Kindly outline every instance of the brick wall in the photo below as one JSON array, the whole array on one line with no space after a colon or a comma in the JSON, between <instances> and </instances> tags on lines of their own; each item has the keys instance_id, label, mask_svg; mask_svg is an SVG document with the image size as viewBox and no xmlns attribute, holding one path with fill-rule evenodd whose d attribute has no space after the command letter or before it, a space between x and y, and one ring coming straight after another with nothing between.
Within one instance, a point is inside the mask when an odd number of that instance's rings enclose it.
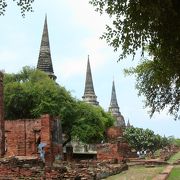
<instances>
[{"instance_id":1,"label":"brick wall","mask_svg":"<svg viewBox=\"0 0 180 180\"><path fill-rule=\"evenodd\" d=\"M111 160L115 159L119 161L121 161L125 158L128 157L129 153L130 153L130 149L127 143L125 142L124 141L122 137L123 136L123 132L122 128L118 127L111 127L107 129L106 134L108 139L108 143L101 144L97 145L97 159L100 160Z\"/></svg>"},{"instance_id":2,"label":"brick wall","mask_svg":"<svg viewBox=\"0 0 180 180\"><path fill-rule=\"evenodd\" d=\"M2 157L4 155L5 151L5 139L4 124L4 113L3 98L3 74L0 70L0 157Z\"/></svg>"},{"instance_id":3,"label":"brick wall","mask_svg":"<svg viewBox=\"0 0 180 180\"><path fill-rule=\"evenodd\" d=\"M39 160L34 158L35 159L18 159L14 157L10 158L4 158L0 159L0 179L37 179L41 179L41 177L44 173L43 174L43 169L40 167L43 167L43 165L42 161Z\"/></svg>"},{"instance_id":4,"label":"brick wall","mask_svg":"<svg viewBox=\"0 0 180 180\"><path fill-rule=\"evenodd\" d=\"M123 133L122 129L119 127L111 127L107 129L106 133L108 140L109 141L113 140L117 140L118 137L122 137Z\"/></svg>"},{"instance_id":5,"label":"brick wall","mask_svg":"<svg viewBox=\"0 0 180 180\"><path fill-rule=\"evenodd\" d=\"M38 156L37 146L39 142L45 143L46 144L45 149L45 156L46 162L51 164L57 155L62 155L62 144L58 142L53 142L52 136L54 131L53 126L54 128L54 123L57 123L58 119L54 119L50 116L48 115L44 115L40 117L42 118L36 119L29 119L9 120L5 120L5 124L6 148L6 152L5 156Z\"/></svg>"},{"instance_id":6,"label":"brick wall","mask_svg":"<svg viewBox=\"0 0 180 180\"><path fill-rule=\"evenodd\" d=\"M97 159L100 160L107 160L116 159L120 159L118 160L122 159L122 155L121 157L118 153L118 149L117 144L105 143L106 144L101 144L97 146Z\"/></svg>"},{"instance_id":7,"label":"brick wall","mask_svg":"<svg viewBox=\"0 0 180 180\"><path fill-rule=\"evenodd\" d=\"M5 131L6 141L6 156L14 156L12 155L21 156L28 156L37 155L37 145L36 143L38 139L38 136L40 136L41 124L41 119L21 119L17 120L6 120L5 123L5 127L6 133Z\"/></svg>"},{"instance_id":8,"label":"brick wall","mask_svg":"<svg viewBox=\"0 0 180 180\"><path fill-rule=\"evenodd\" d=\"M103 179L111 175L118 174L124 170L127 170L128 166L125 164L113 164L116 162L112 161L87 161L80 161L79 163L71 162L56 162L53 168L53 166L49 167L47 166L43 167L42 161L41 161L37 159L21 159L14 157L12 158L8 158L0 159L0 178L1 180L8 179L31 179L40 180L45 179L49 180L54 179L82 179L86 180Z\"/></svg>"}]
</instances>

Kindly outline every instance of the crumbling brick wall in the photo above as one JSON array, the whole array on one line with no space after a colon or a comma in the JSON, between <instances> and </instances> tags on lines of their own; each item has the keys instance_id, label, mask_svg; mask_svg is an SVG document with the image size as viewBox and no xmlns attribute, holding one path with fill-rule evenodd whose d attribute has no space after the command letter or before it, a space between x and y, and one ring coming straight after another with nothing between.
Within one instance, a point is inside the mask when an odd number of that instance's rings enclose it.
<instances>
[{"instance_id":1,"label":"crumbling brick wall","mask_svg":"<svg viewBox=\"0 0 180 180\"><path fill-rule=\"evenodd\" d=\"M110 160L115 159L119 161L121 161L125 158L126 158L130 151L128 144L123 140L123 132L122 128L118 127L111 127L107 129L106 133L108 141L108 143L105 143L97 145L97 159L100 160Z\"/></svg>"},{"instance_id":2,"label":"crumbling brick wall","mask_svg":"<svg viewBox=\"0 0 180 180\"><path fill-rule=\"evenodd\" d=\"M40 142L44 143L46 144L45 149L45 156L46 162L53 162L56 156L62 155L62 142L60 141L60 137L56 137L61 135L60 129L59 131L54 124L56 125L59 120L60 119L55 119L48 115L44 115L40 117L42 118L36 119L29 119L9 120L5 120L5 128L6 144L5 146L6 152L5 156L38 156L38 152L37 147ZM58 132L54 136L54 131ZM54 140L53 142L53 137L55 137Z\"/></svg>"},{"instance_id":3,"label":"crumbling brick wall","mask_svg":"<svg viewBox=\"0 0 180 180\"><path fill-rule=\"evenodd\" d=\"M124 143L118 142L116 143L106 143L97 145L97 159L100 160L111 160L115 159L119 161L121 161L125 159L126 157L127 152L129 151L129 147L128 147L127 143Z\"/></svg>"},{"instance_id":4,"label":"crumbling brick wall","mask_svg":"<svg viewBox=\"0 0 180 180\"><path fill-rule=\"evenodd\" d=\"M14 156L12 155L21 156L28 156L37 155L37 146L38 136L40 136L41 126L41 119L21 119L17 120L6 120L5 122L5 126L6 134L5 132L6 142L6 156Z\"/></svg>"},{"instance_id":5,"label":"crumbling brick wall","mask_svg":"<svg viewBox=\"0 0 180 180\"><path fill-rule=\"evenodd\" d=\"M46 144L45 149L45 156L46 162L53 162L53 160L58 157L56 156L61 156L61 158L63 153L62 150L62 134L61 123L59 119L55 118L52 117L48 115L44 115L37 119L28 119L8 120L4 120L3 89L3 74L0 70L0 157L7 156L30 156L34 155L37 156L38 154L37 145L41 142Z\"/></svg>"},{"instance_id":6,"label":"crumbling brick wall","mask_svg":"<svg viewBox=\"0 0 180 180\"><path fill-rule=\"evenodd\" d=\"M109 142L112 140L117 140L118 137L122 137L123 135L123 133L122 128L118 127L111 127L107 129L106 134Z\"/></svg>"},{"instance_id":7,"label":"crumbling brick wall","mask_svg":"<svg viewBox=\"0 0 180 180\"><path fill-rule=\"evenodd\" d=\"M2 72L0 70L0 157L4 156L5 150L5 136L4 121L4 112L3 97L3 77L4 77Z\"/></svg>"}]
</instances>

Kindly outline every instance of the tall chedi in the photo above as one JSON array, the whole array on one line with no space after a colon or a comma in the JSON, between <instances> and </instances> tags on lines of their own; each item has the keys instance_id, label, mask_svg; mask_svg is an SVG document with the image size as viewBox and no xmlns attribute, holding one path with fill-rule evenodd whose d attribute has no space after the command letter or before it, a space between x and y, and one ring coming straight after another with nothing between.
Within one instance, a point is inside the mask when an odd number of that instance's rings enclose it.
<instances>
[{"instance_id":1,"label":"tall chedi","mask_svg":"<svg viewBox=\"0 0 180 180\"><path fill-rule=\"evenodd\" d=\"M116 120L114 124L114 126L119 127L125 127L125 123L124 118L121 114L119 110L119 107L117 101L116 95L115 84L113 80L112 89L111 100L109 110L109 112L111 112L113 116L114 116Z\"/></svg>"},{"instance_id":2,"label":"tall chedi","mask_svg":"<svg viewBox=\"0 0 180 180\"><path fill-rule=\"evenodd\" d=\"M84 101L91 104L95 105L99 105L99 102L97 100L97 96L95 95L93 83L92 77L90 64L89 60L89 56L88 54L87 68L86 75L85 88L84 92L84 96L82 96L83 100Z\"/></svg>"},{"instance_id":3,"label":"tall chedi","mask_svg":"<svg viewBox=\"0 0 180 180\"><path fill-rule=\"evenodd\" d=\"M45 19L43 32L41 42L39 56L38 60L37 69L41 70L48 74L48 75L51 79L56 80L56 76L54 74L52 62L51 57L50 45L49 41L48 28L47 21L47 17L46 15Z\"/></svg>"}]
</instances>

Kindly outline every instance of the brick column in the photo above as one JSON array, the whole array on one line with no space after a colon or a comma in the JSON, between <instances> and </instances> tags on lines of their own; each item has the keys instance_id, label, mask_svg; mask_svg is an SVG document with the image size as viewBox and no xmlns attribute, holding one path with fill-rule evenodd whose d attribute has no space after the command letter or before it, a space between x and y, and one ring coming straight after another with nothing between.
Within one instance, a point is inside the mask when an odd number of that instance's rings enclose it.
<instances>
[{"instance_id":1,"label":"brick column","mask_svg":"<svg viewBox=\"0 0 180 180\"><path fill-rule=\"evenodd\" d=\"M0 157L3 157L5 153L5 131L4 116L4 112L3 97L3 76L4 76L2 72L0 70Z\"/></svg>"},{"instance_id":2,"label":"brick column","mask_svg":"<svg viewBox=\"0 0 180 180\"><path fill-rule=\"evenodd\" d=\"M53 163L54 159L53 153L52 150L52 123L51 125L52 121L52 117L51 117L48 115L42 115L41 118L41 143L45 143L46 144L45 149L45 164L47 165L51 165Z\"/></svg>"}]
</instances>

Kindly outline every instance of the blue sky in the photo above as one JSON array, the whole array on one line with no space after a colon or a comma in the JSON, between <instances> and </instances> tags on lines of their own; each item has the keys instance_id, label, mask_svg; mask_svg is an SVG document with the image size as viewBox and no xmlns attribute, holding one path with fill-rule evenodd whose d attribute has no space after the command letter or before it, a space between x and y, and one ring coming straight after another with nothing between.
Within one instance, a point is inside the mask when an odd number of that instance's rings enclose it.
<instances>
[{"instance_id":1,"label":"blue sky","mask_svg":"<svg viewBox=\"0 0 180 180\"><path fill-rule=\"evenodd\" d=\"M25 18L22 18L19 10L12 1L10 3L6 11L5 16L0 16L0 22L1 26L0 31L0 69L4 69L8 73L14 73L19 71L22 67L27 65L36 67L38 58L41 39L45 16L47 14L49 34L52 59L54 68L54 72L57 77L57 81L60 85L65 86L67 90L71 91L72 95L80 99L84 92L85 76L86 72L87 60L89 54L95 92L98 97L97 99L102 107L106 110L108 109L110 102L112 83L113 78L114 78L116 89L116 93L120 110L126 121L129 119L131 124L132 124L136 127L148 128L161 135L180 137L180 121L174 121L172 116L167 115L166 111L154 115L151 119L149 118L148 109L144 109L143 98L137 96L137 91L135 88L135 77L125 77L123 73L123 69L135 65L140 57L138 54L133 62L131 57L117 63L118 56L118 52L114 53L112 48L107 46L106 42L99 39L102 33L105 29L105 25L111 20L106 16L100 16L88 2L88 0L78 0L74 1L70 0L55 0L51 1L45 0L36 0L33 5L34 13L27 13Z\"/></svg>"}]
</instances>

